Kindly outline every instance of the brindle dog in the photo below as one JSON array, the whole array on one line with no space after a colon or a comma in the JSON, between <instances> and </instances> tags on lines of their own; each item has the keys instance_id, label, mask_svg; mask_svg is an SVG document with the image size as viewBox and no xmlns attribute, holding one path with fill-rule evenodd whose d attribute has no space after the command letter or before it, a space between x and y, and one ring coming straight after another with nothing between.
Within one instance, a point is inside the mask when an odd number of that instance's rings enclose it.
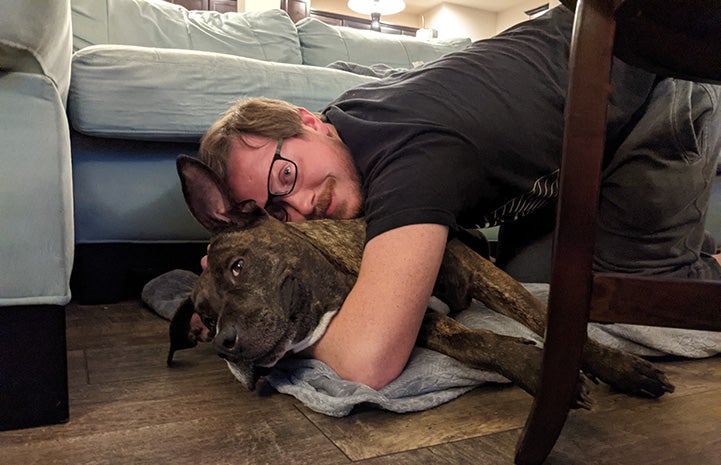
<instances>
[{"instance_id":1,"label":"brindle dog","mask_svg":"<svg viewBox=\"0 0 721 465\"><path fill-rule=\"evenodd\" d=\"M364 220L322 220L299 223L284 223L273 218L252 201L234 202L225 185L206 165L191 157L179 156L177 165L186 201L193 215L212 235L207 264L189 298L181 307L171 323L171 347L168 359L169 365L176 350L195 346L198 340L210 341L240 381L252 390L263 368L271 367L286 354L304 349L320 338L328 322L340 307L357 278L363 250L365 227ZM522 286L491 263L456 239L448 242L433 294L447 304L453 312L467 308L473 298L494 310L518 321L540 335L544 335L545 307ZM468 365L498 372L532 394L538 389L542 350L528 340L465 327L448 316L428 310L416 343L450 356ZM589 339L584 354L583 371L593 380L600 379L620 392L656 397L673 390L665 375L651 363L636 356L606 347ZM589 407L588 384L585 376L580 375L576 406ZM199 317L205 325L202 336L190 322Z\"/></svg>"}]
</instances>

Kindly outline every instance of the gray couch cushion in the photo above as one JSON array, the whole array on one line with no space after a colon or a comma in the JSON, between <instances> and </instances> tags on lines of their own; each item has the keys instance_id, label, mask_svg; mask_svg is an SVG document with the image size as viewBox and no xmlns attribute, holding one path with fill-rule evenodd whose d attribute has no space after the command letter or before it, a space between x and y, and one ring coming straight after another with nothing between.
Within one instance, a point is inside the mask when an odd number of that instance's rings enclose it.
<instances>
[{"instance_id":1,"label":"gray couch cushion","mask_svg":"<svg viewBox=\"0 0 721 465\"><path fill-rule=\"evenodd\" d=\"M114 44L183 49L214 52L278 62L301 64L302 60L296 28L285 11L277 9L260 12L238 13L221 13L213 11L189 11L182 7L160 0L72 0L72 18L75 51L96 44Z\"/></svg>"},{"instance_id":2,"label":"gray couch cushion","mask_svg":"<svg viewBox=\"0 0 721 465\"><path fill-rule=\"evenodd\" d=\"M0 16L0 71L14 71L46 75L55 84L64 103L66 98L70 79L70 57L72 52L71 43L70 16L67 2L55 0L39 0L30 2L26 0L3 0Z\"/></svg>"},{"instance_id":3,"label":"gray couch cushion","mask_svg":"<svg viewBox=\"0 0 721 465\"><path fill-rule=\"evenodd\" d=\"M333 69L263 61L217 53L184 50L112 45L99 45L81 49L73 56L72 77L68 106L71 123L75 129L88 135L147 140L197 140L238 98L262 96L281 99L314 111L320 110L348 88L378 79Z\"/></svg>"},{"instance_id":4,"label":"gray couch cushion","mask_svg":"<svg viewBox=\"0 0 721 465\"><path fill-rule=\"evenodd\" d=\"M467 47L472 41L467 38L426 41L407 36L384 34L373 31L331 26L315 18L305 18L297 22L297 27L304 64L318 66L325 66L336 61L344 61L368 66L380 63L396 68L412 68L437 58L446 53Z\"/></svg>"}]
</instances>

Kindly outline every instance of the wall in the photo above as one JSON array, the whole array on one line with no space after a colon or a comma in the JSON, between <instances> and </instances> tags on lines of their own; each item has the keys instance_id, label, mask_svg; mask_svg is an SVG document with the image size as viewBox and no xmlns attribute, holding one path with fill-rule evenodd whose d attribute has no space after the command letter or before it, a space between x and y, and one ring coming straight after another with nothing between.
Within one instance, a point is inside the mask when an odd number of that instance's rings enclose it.
<instances>
[{"instance_id":1,"label":"wall","mask_svg":"<svg viewBox=\"0 0 721 465\"><path fill-rule=\"evenodd\" d=\"M524 12L548 2L551 7L560 4L560 0L526 0L521 3L499 13L459 5L449 2L445 2L427 11L417 15L402 12L396 15L384 16L380 20L391 23L421 28L421 15L425 18L426 27L437 29L439 38L458 37L469 37L474 40L490 37L504 30L513 25L528 19L528 17ZM347 0L311 0L311 7L314 9L339 13L358 17L362 16L347 8Z\"/></svg>"},{"instance_id":2,"label":"wall","mask_svg":"<svg viewBox=\"0 0 721 465\"><path fill-rule=\"evenodd\" d=\"M496 31L496 13L449 3L443 3L424 13L426 27L432 28L438 30L438 38L469 37L473 40L486 38L495 35Z\"/></svg>"},{"instance_id":3,"label":"wall","mask_svg":"<svg viewBox=\"0 0 721 465\"><path fill-rule=\"evenodd\" d=\"M553 7L560 4L560 0L525 0L519 4L498 13L445 2L429 10L418 15L403 12L393 15L382 16L380 21L406 26L418 28L422 27L421 15L425 18L425 27L437 29L439 38L468 37L474 40L490 37L504 30L513 25L529 19L524 12L546 3ZM311 0L311 8L318 10L365 18L365 17L347 8L347 0ZM238 0L238 11L254 11L278 8L279 0Z\"/></svg>"},{"instance_id":4,"label":"wall","mask_svg":"<svg viewBox=\"0 0 721 465\"><path fill-rule=\"evenodd\" d=\"M549 3L549 8L552 8L560 4L560 0L527 0L513 7L498 13L496 20L496 28L495 33L499 33L508 28L520 22L527 20L528 16L524 12L537 7L545 3Z\"/></svg>"},{"instance_id":5,"label":"wall","mask_svg":"<svg viewBox=\"0 0 721 465\"><path fill-rule=\"evenodd\" d=\"M279 0L238 0L238 11L242 12L251 11L263 11L280 7L279 6Z\"/></svg>"},{"instance_id":6,"label":"wall","mask_svg":"<svg viewBox=\"0 0 721 465\"><path fill-rule=\"evenodd\" d=\"M311 8L316 10L325 11L367 19L371 19L367 16L365 16L351 10L347 6L347 0L311 0ZM381 22L385 22L400 25L417 28L421 28L421 20L419 16L402 12L397 14L391 15L381 16Z\"/></svg>"}]
</instances>

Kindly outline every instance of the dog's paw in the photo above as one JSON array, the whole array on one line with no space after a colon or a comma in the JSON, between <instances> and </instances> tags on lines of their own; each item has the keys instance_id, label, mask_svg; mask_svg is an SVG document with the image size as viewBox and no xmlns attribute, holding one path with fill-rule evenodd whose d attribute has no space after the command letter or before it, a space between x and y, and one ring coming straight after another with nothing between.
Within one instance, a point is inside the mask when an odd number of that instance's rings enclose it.
<instances>
[{"instance_id":1,"label":"dog's paw","mask_svg":"<svg viewBox=\"0 0 721 465\"><path fill-rule=\"evenodd\" d=\"M593 383L593 380L581 373L578 380L576 397L571 406L572 409L576 409L583 408L581 409L592 410L593 402L591 395L591 387Z\"/></svg>"},{"instance_id":2,"label":"dog's paw","mask_svg":"<svg viewBox=\"0 0 721 465\"><path fill-rule=\"evenodd\" d=\"M662 370L652 363L635 355L604 347L597 343L588 346L585 355L584 369L593 377L597 378L606 383L614 390L622 393L646 397L657 398L667 393L674 392L674 388Z\"/></svg>"},{"instance_id":3,"label":"dog's paw","mask_svg":"<svg viewBox=\"0 0 721 465\"><path fill-rule=\"evenodd\" d=\"M667 393L672 393L675 389L668 379L664 372L649 361L636 357L636 359L627 365L624 365L626 371L625 375L620 369L613 378L605 381L615 390L624 393L646 397L657 398Z\"/></svg>"}]
</instances>

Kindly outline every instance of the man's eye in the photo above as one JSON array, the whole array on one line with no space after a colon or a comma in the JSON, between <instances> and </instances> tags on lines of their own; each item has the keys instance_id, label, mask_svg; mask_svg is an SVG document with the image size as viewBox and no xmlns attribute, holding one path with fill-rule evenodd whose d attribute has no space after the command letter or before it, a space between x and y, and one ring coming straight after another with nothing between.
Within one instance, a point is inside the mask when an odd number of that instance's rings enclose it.
<instances>
[{"instance_id":1,"label":"man's eye","mask_svg":"<svg viewBox=\"0 0 721 465\"><path fill-rule=\"evenodd\" d=\"M279 181L284 189L288 189L292 187L295 181L296 174L295 167L291 164L286 164L282 169L279 174L280 174Z\"/></svg>"}]
</instances>

